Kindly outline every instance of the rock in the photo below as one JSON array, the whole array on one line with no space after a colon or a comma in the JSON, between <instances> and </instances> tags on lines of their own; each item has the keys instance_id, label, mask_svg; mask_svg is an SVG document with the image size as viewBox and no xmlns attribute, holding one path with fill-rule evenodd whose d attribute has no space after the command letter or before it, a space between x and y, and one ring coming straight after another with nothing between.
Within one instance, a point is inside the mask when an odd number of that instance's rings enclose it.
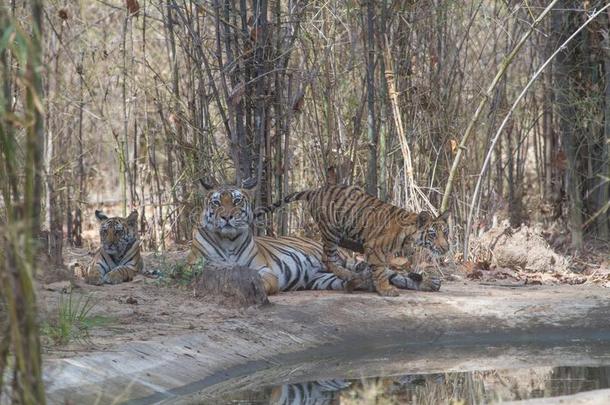
<instances>
[{"instance_id":1,"label":"rock","mask_svg":"<svg viewBox=\"0 0 610 405\"><path fill-rule=\"evenodd\" d=\"M195 283L195 291L198 296L205 296L214 300L222 305L233 307L247 307L255 305L261 305L269 303L263 284L262 280L257 272L243 266L233 266L222 263L207 262L204 266L201 274Z\"/></svg>"},{"instance_id":2,"label":"rock","mask_svg":"<svg viewBox=\"0 0 610 405\"><path fill-rule=\"evenodd\" d=\"M47 284L44 285L44 288L49 291L56 291L64 293L68 293L71 291L72 287L72 283L69 281L58 281L60 282L55 282Z\"/></svg>"}]
</instances>

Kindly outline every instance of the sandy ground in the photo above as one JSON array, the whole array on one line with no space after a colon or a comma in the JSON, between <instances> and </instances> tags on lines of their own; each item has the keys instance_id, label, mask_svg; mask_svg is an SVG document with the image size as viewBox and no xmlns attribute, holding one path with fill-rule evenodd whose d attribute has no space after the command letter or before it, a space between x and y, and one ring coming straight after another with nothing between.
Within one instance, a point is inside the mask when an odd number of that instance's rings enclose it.
<instances>
[{"instance_id":1,"label":"sandy ground","mask_svg":"<svg viewBox=\"0 0 610 405\"><path fill-rule=\"evenodd\" d=\"M405 372L420 373L562 365L610 364L610 290L589 282L576 285L540 285L494 277L471 277L468 272L451 276L438 293L403 291L398 298L385 298L372 293L353 293L312 291L285 293L270 297L271 305L243 309L232 309L218 305L173 280L139 275L134 281L114 286L90 286L78 281L61 281L61 275L49 276L40 283L39 302L44 320L56 318L61 299L64 303L71 289L73 298L88 297L95 303L89 315L106 318L104 325L91 328L86 338L60 346L45 339L45 380L50 403L108 403L127 401L131 403L201 403L202 398L214 398L241 389L251 389L262 384L273 384L322 378L355 378ZM145 256L147 268L165 271L185 259L186 251ZM69 250L66 263L87 262L90 256L86 250Z\"/></svg>"},{"instance_id":2,"label":"sandy ground","mask_svg":"<svg viewBox=\"0 0 610 405\"><path fill-rule=\"evenodd\" d=\"M78 283L72 294L93 297L96 303L90 314L109 318L103 326L92 328L88 339L60 346L47 343L45 350L45 380L50 403L111 403L116 400L132 403L200 403L201 398L212 398L259 385L339 376L352 378L405 372L418 373L536 366L610 364L610 320L610 295L607 289L593 285L524 285L509 287L465 280L449 282L438 293L402 292L398 298L384 298L372 293L306 292L284 293L271 298L271 305L243 310L222 307L194 295L189 287L169 286L153 278L139 276L132 282L120 285L95 287ZM52 317L70 285L66 280L44 285L39 300L48 317ZM153 266L168 266L166 258L146 257ZM184 253L173 253L170 260L180 260Z\"/></svg>"},{"instance_id":3,"label":"sandy ground","mask_svg":"<svg viewBox=\"0 0 610 405\"><path fill-rule=\"evenodd\" d=\"M601 405L610 403L610 389L605 389L603 390L597 390L588 392L584 392L572 395L562 396L550 398L544 398L525 400L526 401L505 402L504 405Z\"/></svg>"},{"instance_id":4,"label":"sandy ground","mask_svg":"<svg viewBox=\"0 0 610 405\"><path fill-rule=\"evenodd\" d=\"M91 317L98 316L103 317L105 326L91 328L88 338L84 341L77 341L61 347L48 342L46 355L50 357L65 356L93 350L104 350L128 341L139 340L143 341L158 337L171 335L194 329L193 321L204 318L212 323L216 321L238 315L229 310L195 299L192 291L186 288L172 285L169 281L165 282L139 274L132 282L111 286L96 286L88 285L79 280L69 280L57 281L57 277L50 277L51 283L43 283L39 292L39 305L45 319L53 319L57 317L60 300L66 301L71 289L74 303L79 299L90 298L93 307L90 313ZM85 264L90 257L85 250L70 249L66 262L70 264L77 262ZM151 263L151 267L159 268L164 264L155 256L149 255L146 261ZM168 254L170 263L175 259L180 260L184 253Z\"/></svg>"}]
</instances>

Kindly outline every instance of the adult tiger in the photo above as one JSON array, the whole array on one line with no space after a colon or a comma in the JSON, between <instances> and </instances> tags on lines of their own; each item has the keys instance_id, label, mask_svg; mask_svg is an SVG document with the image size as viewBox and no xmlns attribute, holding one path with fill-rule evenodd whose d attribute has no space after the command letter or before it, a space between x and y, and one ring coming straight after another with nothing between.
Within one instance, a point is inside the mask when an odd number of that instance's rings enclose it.
<instances>
[{"instance_id":1,"label":"adult tiger","mask_svg":"<svg viewBox=\"0 0 610 405\"><path fill-rule=\"evenodd\" d=\"M143 262L140 253L140 246L137 222L138 218L138 212L134 210L127 218L117 217L108 217L97 209L94 214L100 222L100 237L101 245L86 270L84 276L87 283L96 285L107 284L116 284L132 280L136 274L142 270Z\"/></svg>"},{"instance_id":2,"label":"adult tiger","mask_svg":"<svg viewBox=\"0 0 610 405\"><path fill-rule=\"evenodd\" d=\"M193 266L201 257L211 261L243 265L260 273L267 295L275 294L281 291L300 290L345 290L348 283L325 269L321 262L322 246L318 243L308 239L296 237L280 237L254 236L252 229L254 215L247 188L240 188L233 186L221 186L216 188L203 184L208 191L200 221L193 231L193 238L188 263ZM412 279L391 271L388 277L392 284L400 288L419 290L424 285L419 278ZM344 256L340 256L341 263L347 271L367 273L366 264L349 260ZM360 283L359 289L370 289L370 283Z\"/></svg>"},{"instance_id":3,"label":"adult tiger","mask_svg":"<svg viewBox=\"0 0 610 405\"><path fill-rule=\"evenodd\" d=\"M355 186L333 185L326 185L318 189L292 193L280 201L257 211L257 216L270 212L283 205L298 200L307 201L310 213L318 226L323 240L324 252L323 261L328 269L343 279L346 273L338 247L342 247L365 254L365 261L371 265L374 286L379 294L385 296L396 296L399 292L391 283L387 269L390 260L396 253L411 254L414 245L424 246L436 254L444 254L448 249L448 239L447 212L434 219L428 212L414 213L384 202ZM428 282L427 287L431 290L439 290L440 282Z\"/></svg>"}]
</instances>

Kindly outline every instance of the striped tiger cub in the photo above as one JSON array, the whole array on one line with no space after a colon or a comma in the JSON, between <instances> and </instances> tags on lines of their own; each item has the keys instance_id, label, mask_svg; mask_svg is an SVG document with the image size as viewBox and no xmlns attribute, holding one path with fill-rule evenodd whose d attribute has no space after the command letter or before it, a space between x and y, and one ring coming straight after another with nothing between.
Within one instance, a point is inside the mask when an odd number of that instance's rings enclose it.
<instances>
[{"instance_id":1,"label":"striped tiger cub","mask_svg":"<svg viewBox=\"0 0 610 405\"><path fill-rule=\"evenodd\" d=\"M241 188L227 185L215 187L202 183L207 193L200 221L193 231L193 238L188 263L192 266L202 258L209 261L242 265L257 271L261 277L267 294L272 295L281 291L304 290L346 290L347 282L327 270L322 263L322 246L318 243L308 239L296 237L278 237L254 236L252 228L254 218L253 209L249 194L252 185L246 185ZM367 264L350 260L339 254L338 259L347 271L359 274L368 274L368 286L365 281L356 288L363 290L373 288ZM395 273L388 274L392 284L405 289L419 289L420 281Z\"/></svg>"},{"instance_id":2,"label":"striped tiger cub","mask_svg":"<svg viewBox=\"0 0 610 405\"><path fill-rule=\"evenodd\" d=\"M138 213L135 209L127 218L117 217L108 217L97 209L94 214L100 222L100 237L101 245L85 272L85 281L90 284L98 285L105 284L116 284L132 280L136 274L142 270L143 262L140 253L140 243L137 223Z\"/></svg>"},{"instance_id":3,"label":"striped tiger cub","mask_svg":"<svg viewBox=\"0 0 610 405\"><path fill-rule=\"evenodd\" d=\"M322 260L332 272L342 278L349 273L342 266L338 248L343 247L357 252L364 253L366 262L371 265L374 286L381 296L397 296L399 291L389 280L391 274L387 270L389 261L396 253L411 254L414 245L424 246L437 255L443 254L449 249L448 238L447 211L435 219L428 212L414 213L384 202L355 186L327 185L318 189L292 193L270 206L258 209L256 215L260 216L288 203L300 200L307 201L310 213L318 226L323 240L324 254ZM440 280L433 278L423 279L420 290L437 291L440 287Z\"/></svg>"}]
</instances>

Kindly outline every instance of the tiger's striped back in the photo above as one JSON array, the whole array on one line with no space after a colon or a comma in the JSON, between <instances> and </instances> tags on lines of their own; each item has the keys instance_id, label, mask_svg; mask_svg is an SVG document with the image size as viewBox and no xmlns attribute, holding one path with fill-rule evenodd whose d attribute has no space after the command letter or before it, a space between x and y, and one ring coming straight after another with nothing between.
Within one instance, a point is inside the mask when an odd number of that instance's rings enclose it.
<instances>
[{"instance_id":1,"label":"tiger's striped back","mask_svg":"<svg viewBox=\"0 0 610 405\"><path fill-rule=\"evenodd\" d=\"M105 284L116 284L132 280L143 268L143 263L140 253L140 246L139 235L137 226L138 212L134 210L127 218L117 217L109 218L100 211L96 211L96 216L100 223L100 246L86 270L85 279L87 283L98 285Z\"/></svg>"},{"instance_id":2,"label":"tiger's striped back","mask_svg":"<svg viewBox=\"0 0 610 405\"><path fill-rule=\"evenodd\" d=\"M408 250L411 244L423 245L436 253L443 254L448 248L446 214L434 219L428 212L416 213L410 212L381 200L367 193L359 187L342 185L329 185L316 189L291 193L281 200L267 207L257 208L256 217L261 216L289 203L300 200L308 202L308 207L324 238L336 239L339 246L364 253L364 242L393 251ZM423 230L433 230L433 232L420 232Z\"/></svg>"}]
</instances>

